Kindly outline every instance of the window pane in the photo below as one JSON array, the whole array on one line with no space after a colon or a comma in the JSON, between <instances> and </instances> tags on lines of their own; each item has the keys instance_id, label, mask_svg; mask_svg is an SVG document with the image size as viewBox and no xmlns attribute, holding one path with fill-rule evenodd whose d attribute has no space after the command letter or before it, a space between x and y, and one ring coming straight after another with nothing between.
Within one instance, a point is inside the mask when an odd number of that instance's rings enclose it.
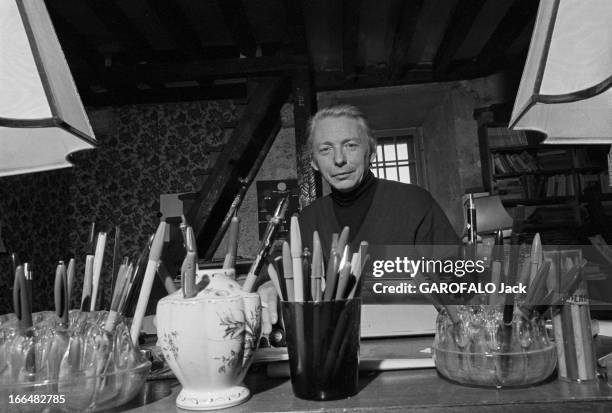
<instances>
[{"instance_id":1,"label":"window pane","mask_svg":"<svg viewBox=\"0 0 612 413\"><path fill-rule=\"evenodd\" d=\"M385 161L389 161L397 159L396 158L394 145L389 144L385 144L387 145L384 145L384 157Z\"/></svg>"},{"instance_id":2,"label":"window pane","mask_svg":"<svg viewBox=\"0 0 612 413\"><path fill-rule=\"evenodd\" d=\"M395 168L385 168L386 175L386 179L397 181L398 179L397 173L397 169Z\"/></svg>"},{"instance_id":3,"label":"window pane","mask_svg":"<svg viewBox=\"0 0 612 413\"><path fill-rule=\"evenodd\" d=\"M382 149L382 145L377 145L377 149L376 150L377 154L376 161L378 162L382 162L383 158Z\"/></svg>"},{"instance_id":4,"label":"window pane","mask_svg":"<svg viewBox=\"0 0 612 413\"><path fill-rule=\"evenodd\" d=\"M398 160L402 160L409 159L408 150L408 144L406 143L398 143L397 148Z\"/></svg>"},{"instance_id":5,"label":"window pane","mask_svg":"<svg viewBox=\"0 0 612 413\"><path fill-rule=\"evenodd\" d=\"M399 167L399 181L402 182L407 183L411 183L411 176L409 167L405 166L401 166L403 167Z\"/></svg>"}]
</instances>

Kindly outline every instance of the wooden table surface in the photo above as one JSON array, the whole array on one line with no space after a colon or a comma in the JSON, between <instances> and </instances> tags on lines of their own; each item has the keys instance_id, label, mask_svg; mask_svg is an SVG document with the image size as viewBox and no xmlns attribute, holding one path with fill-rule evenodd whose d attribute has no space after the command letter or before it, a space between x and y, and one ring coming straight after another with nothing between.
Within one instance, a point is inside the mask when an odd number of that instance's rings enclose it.
<instances>
[{"instance_id":1,"label":"wooden table surface","mask_svg":"<svg viewBox=\"0 0 612 413\"><path fill-rule=\"evenodd\" d=\"M252 398L241 405L222 410L227 413L242 412L370 412L393 411L426 412L430 413L445 412L477 413L518 411L523 412L612 412L612 389L605 381L600 379L591 383L570 383L555 379L534 387L497 390L464 386L452 383L439 377L434 369L373 373L362 377L360 381L360 392L355 396L344 400L324 402L315 402L298 399L293 394L289 379L270 379L262 375L249 375L245 383L252 391ZM175 407L175 399L181 387L177 382L163 384L152 382L148 385L169 387L171 391L169 395L147 405L135 408L127 406L118 411L133 413L141 413L184 412ZM154 392L159 390L149 389Z\"/></svg>"},{"instance_id":2,"label":"wooden table surface","mask_svg":"<svg viewBox=\"0 0 612 413\"><path fill-rule=\"evenodd\" d=\"M444 412L472 413L521 411L521 413L536 412L612 412L612 389L602 377L591 383L577 383L561 381L553 377L540 385L524 388L505 388L501 389L469 387L450 382L440 377L434 368L413 370L362 373L360 380L360 390L358 394L345 400L322 402L302 400L294 397L289 379L270 379L262 373L248 374L245 383L253 393L251 399L238 406L222 410L227 413L242 412L361 412L400 411L433 413ZM136 400L116 411L136 413L184 412L175 406L175 399L181 387L176 381L149 381L147 387ZM601 337L596 340L598 350L610 351L611 338ZM147 399L158 399L161 393L164 397L140 407Z\"/></svg>"}]
</instances>

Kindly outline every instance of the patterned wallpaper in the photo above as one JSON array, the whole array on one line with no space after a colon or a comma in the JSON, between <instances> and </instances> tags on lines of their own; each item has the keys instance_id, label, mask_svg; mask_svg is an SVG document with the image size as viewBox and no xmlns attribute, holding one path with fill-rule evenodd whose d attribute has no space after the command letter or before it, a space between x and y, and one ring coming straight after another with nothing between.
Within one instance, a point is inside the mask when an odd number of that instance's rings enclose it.
<instances>
[{"instance_id":1,"label":"patterned wallpaper","mask_svg":"<svg viewBox=\"0 0 612 413\"><path fill-rule=\"evenodd\" d=\"M89 225L94 220L121 227L121 255L137 255L157 226L160 194L196 191L197 176L214 166L218 154L232 132L223 125L231 124L240 117L242 107L233 101L203 101L198 102L145 105L136 105L92 111L90 117L98 142L98 149L74 154L75 168L4 178L0 179L0 218L3 222L2 236L11 248L19 252L22 260L32 262L34 266L34 311L52 309L54 273L57 260L77 257L77 268L73 297L73 305L80 301L85 250ZM8 257L0 255L0 314L12 311L12 290L13 278ZM103 273L106 297L102 300L108 305L110 298L110 273L114 233L110 231L107 243Z\"/></svg>"}]
</instances>

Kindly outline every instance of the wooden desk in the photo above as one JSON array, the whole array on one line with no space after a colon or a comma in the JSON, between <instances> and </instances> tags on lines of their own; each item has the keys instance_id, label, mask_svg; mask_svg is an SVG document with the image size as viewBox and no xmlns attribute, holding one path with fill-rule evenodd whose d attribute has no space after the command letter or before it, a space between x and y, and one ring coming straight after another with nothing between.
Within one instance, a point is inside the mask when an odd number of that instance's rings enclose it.
<instances>
[{"instance_id":1,"label":"wooden desk","mask_svg":"<svg viewBox=\"0 0 612 413\"><path fill-rule=\"evenodd\" d=\"M360 392L355 396L345 400L326 402L315 402L302 400L294 397L289 379L271 379L260 373L247 375L246 384L252 391L252 398L244 404L220 411L229 413L240 412L364 412L399 411L437 413L447 412L462 413L481 413L518 411L522 413L535 412L612 412L612 390L603 379L583 384L564 382L555 378L537 386L525 388L505 388L501 390L461 386L439 377L435 369L383 372L373 372L363 375L360 380ZM167 382L148 382L149 395L161 389L171 393L157 401L141 407L131 408L137 404L137 400L115 411L134 413L148 413L185 412L175 407L175 399L181 387L176 381ZM600 350L609 350L612 338L597 338L596 343Z\"/></svg>"},{"instance_id":2,"label":"wooden desk","mask_svg":"<svg viewBox=\"0 0 612 413\"><path fill-rule=\"evenodd\" d=\"M251 399L242 405L221 410L228 413L241 412L312 412L316 411L335 412L379 412L384 411L482 413L514 411L520 409L521 413L534 412L612 412L612 389L602 380L585 384L569 383L556 380L534 387L518 389L503 389L499 390L467 387L451 383L439 377L434 369L421 370L386 372L363 377L360 381L361 391L355 396L345 400L326 402L314 402L302 400L293 396L289 380L277 379L269 379L262 375L251 375L247 377L246 383L253 393ZM173 381L171 394L157 401L138 408L117 410L132 413L150 413L185 412L175 407L175 400L181 385Z\"/></svg>"}]
</instances>

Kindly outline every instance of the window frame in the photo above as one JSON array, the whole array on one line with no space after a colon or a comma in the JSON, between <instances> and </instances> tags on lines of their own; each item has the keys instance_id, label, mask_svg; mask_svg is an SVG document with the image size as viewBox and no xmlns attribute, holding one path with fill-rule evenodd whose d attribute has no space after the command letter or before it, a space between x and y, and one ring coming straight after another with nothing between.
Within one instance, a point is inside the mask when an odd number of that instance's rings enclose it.
<instances>
[{"instance_id":1,"label":"window frame","mask_svg":"<svg viewBox=\"0 0 612 413\"><path fill-rule=\"evenodd\" d=\"M427 175L425 171L427 170L425 161L422 128L418 127L409 127L411 128L386 129L372 130L372 135L377 139L377 149L379 138L395 138L405 136L412 137L412 144L414 151L414 158L416 174L416 182L411 182L428 190Z\"/></svg>"}]
</instances>

